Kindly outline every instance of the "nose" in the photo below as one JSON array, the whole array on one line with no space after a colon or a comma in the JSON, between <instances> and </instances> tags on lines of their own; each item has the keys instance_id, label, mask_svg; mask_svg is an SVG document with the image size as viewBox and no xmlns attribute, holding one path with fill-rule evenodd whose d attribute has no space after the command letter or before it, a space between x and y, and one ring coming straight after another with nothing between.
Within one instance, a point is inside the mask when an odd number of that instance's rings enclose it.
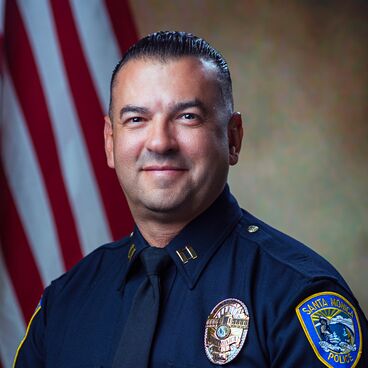
<instances>
[{"instance_id":1,"label":"nose","mask_svg":"<svg viewBox=\"0 0 368 368\"><path fill-rule=\"evenodd\" d=\"M151 122L148 133L148 136L146 142L146 148L150 151L157 153L162 154L172 151L176 151L178 149L178 145L175 128L171 122L161 118L157 118Z\"/></svg>"}]
</instances>

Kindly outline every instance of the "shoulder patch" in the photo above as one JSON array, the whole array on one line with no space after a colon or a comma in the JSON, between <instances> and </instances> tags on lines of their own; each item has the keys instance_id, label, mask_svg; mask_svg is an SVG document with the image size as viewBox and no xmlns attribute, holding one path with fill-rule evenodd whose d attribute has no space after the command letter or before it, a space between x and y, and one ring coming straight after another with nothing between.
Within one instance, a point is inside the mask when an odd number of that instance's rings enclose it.
<instances>
[{"instance_id":1,"label":"shoulder patch","mask_svg":"<svg viewBox=\"0 0 368 368\"><path fill-rule=\"evenodd\" d=\"M362 353L362 337L360 324L356 310L348 300L339 294L334 292L321 292L310 296L303 300L296 308L297 316L307 338L319 360L328 367L340 367L351 368L357 365Z\"/></svg>"}]
</instances>

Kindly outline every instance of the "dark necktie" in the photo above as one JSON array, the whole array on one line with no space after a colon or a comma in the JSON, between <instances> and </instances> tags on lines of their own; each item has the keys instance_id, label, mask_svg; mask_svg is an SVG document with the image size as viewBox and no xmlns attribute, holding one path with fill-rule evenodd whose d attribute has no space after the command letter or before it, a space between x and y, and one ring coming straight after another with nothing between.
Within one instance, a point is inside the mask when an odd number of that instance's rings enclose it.
<instances>
[{"instance_id":1,"label":"dark necktie","mask_svg":"<svg viewBox=\"0 0 368 368\"><path fill-rule=\"evenodd\" d=\"M131 307L114 359L113 368L143 368L148 367L151 346L158 317L160 301L160 283L159 274L168 265L170 258L166 250L161 248L149 247L142 251L140 258L144 266L147 276L140 285L133 299Z\"/></svg>"}]
</instances>

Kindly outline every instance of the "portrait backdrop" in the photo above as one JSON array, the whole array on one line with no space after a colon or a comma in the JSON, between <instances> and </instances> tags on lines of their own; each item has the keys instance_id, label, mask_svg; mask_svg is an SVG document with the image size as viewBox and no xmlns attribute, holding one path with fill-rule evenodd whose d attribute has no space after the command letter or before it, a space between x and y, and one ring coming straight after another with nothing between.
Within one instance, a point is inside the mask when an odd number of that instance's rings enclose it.
<instances>
[{"instance_id":1,"label":"portrait backdrop","mask_svg":"<svg viewBox=\"0 0 368 368\"><path fill-rule=\"evenodd\" d=\"M133 223L114 173L106 167L103 146L103 116L108 107L109 81L112 69L124 51L139 37L158 30L180 30L192 32L204 38L221 51L229 63L232 74L236 110L244 114L245 138L239 164L230 169L230 185L241 206L275 227L302 241L329 260L345 277L366 314L368 310L368 290L365 284L368 277L368 172L367 168L368 140L367 112L368 80L368 5L362 1L273 2L249 0L222 1L218 0L133 0L129 2L121 0L0 0L1 111L0 130L0 209L0 367L10 367L15 352L44 287L100 244L130 233Z\"/></svg>"}]
</instances>

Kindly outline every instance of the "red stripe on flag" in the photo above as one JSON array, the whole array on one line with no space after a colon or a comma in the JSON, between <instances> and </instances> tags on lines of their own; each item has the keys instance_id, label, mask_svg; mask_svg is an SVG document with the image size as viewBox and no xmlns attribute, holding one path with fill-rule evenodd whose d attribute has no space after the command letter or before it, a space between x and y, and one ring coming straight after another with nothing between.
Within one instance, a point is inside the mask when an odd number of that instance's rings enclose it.
<instances>
[{"instance_id":1,"label":"red stripe on flag","mask_svg":"<svg viewBox=\"0 0 368 368\"><path fill-rule=\"evenodd\" d=\"M118 1L114 0L105 0L106 7L108 11L111 21L112 26L114 31L122 53L124 53L133 43L137 41L137 33L130 8L128 2L125 0Z\"/></svg>"},{"instance_id":2,"label":"red stripe on flag","mask_svg":"<svg viewBox=\"0 0 368 368\"><path fill-rule=\"evenodd\" d=\"M43 292L43 284L31 250L15 205L2 168L0 168L0 186L2 189L1 202L0 231L1 245L5 263L24 317L25 322L29 320Z\"/></svg>"},{"instance_id":3,"label":"red stripe on flag","mask_svg":"<svg viewBox=\"0 0 368 368\"><path fill-rule=\"evenodd\" d=\"M83 53L81 43L73 17L69 2L67 1L62 2L54 1L51 4L57 32L70 87L74 100L77 112L84 135L96 178L100 189L106 213L110 226L113 238L116 239L128 234L133 229L133 223L128 206L116 178L115 172L107 167L104 151L103 130L103 113L88 67L85 57Z\"/></svg>"},{"instance_id":4,"label":"red stripe on flag","mask_svg":"<svg viewBox=\"0 0 368 368\"><path fill-rule=\"evenodd\" d=\"M82 256L80 245L67 194L64 186L64 182L59 164L57 151L45 98L30 45L23 22L15 1L7 1L6 5L5 22L5 56L18 98L31 136L42 173L53 212L58 236L65 265L67 269L74 265Z\"/></svg>"}]
</instances>

